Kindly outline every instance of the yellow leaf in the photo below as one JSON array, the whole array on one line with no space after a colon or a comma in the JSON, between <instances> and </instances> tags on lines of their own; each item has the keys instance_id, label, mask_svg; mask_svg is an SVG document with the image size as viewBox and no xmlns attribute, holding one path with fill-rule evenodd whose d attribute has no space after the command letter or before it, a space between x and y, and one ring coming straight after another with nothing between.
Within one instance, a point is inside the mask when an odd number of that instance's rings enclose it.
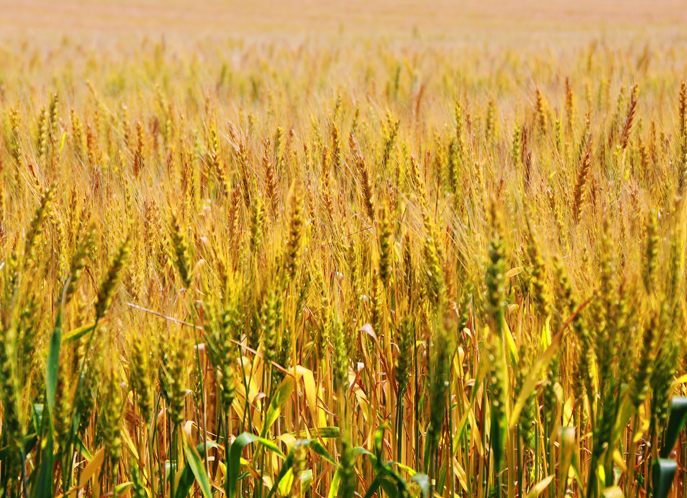
<instances>
[{"instance_id":1,"label":"yellow leaf","mask_svg":"<svg viewBox=\"0 0 687 498\"><path fill-rule=\"evenodd\" d=\"M612 486L603 490L602 494L603 494L604 498L624 498L624 494L621 488L617 486Z\"/></svg>"},{"instance_id":2,"label":"yellow leaf","mask_svg":"<svg viewBox=\"0 0 687 498\"><path fill-rule=\"evenodd\" d=\"M614 461L623 472L627 472L627 467L623 458L623 457L618 449L616 448L613 453L613 459Z\"/></svg>"},{"instance_id":3,"label":"yellow leaf","mask_svg":"<svg viewBox=\"0 0 687 498\"><path fill-rule=\"evenodd\" d=\"M569 396L564 403L564 423L568 425L574 425L574 421L573 419L574 415L573 408L573 399Z\"/></svg>"},{"instance_id":4,"label":"yellow leaf","mask_svg":"<svg viewBox=\"0 0 687 498\"><path fill-rule=\"evenodd\" d=\"M509 357L512 366L516 366L519 361L518 350L511 332L509 328L504 319L503 323L503 327L505 331L505 337L506 345L508 349Z\"/></svg>"},{"instance_id":5,"label":"yellow leaf","mask_svg":"<svg viewBox=\"0 0 687 498\"><path fill-rule=\"evenodd\" d=\"M644 437L646 432L649 428L650 424L650 419L646 415L646 411L644 405L640 405L637 416L639 417L640 423L639 427L633 438L633 442L637 443Z\"/></svg>"},{"instance_id":6,"label":"yellow leaf","mask_svg":"<svg viewBox=\"0 0 687 498\"><path fill-rule=\"evenodd\" d=\"M313 422L316 428L326 426L326 420L322 410L318 410L317 403L317 389L313 373L312 371L300 365L296 367L297 371L302 377L304 388L306 398Z\"/></svg>"},{"instance_id":7,"label":"yellow leaf","mask_svg":"<svg viewBox=\"0 0 687 498\"><path fill-rule=\"evenodd\" d=\"M95 327L95 322L92 322L72 330L68 332L64 335L62 340L66 342L70 342L79 338L86 334Z\"/></svg>"},{"instance_id":8,"label":"yellow leaf","mask_svg":"<svg viewBox=\"0 0 687 498\"><path fill-rule=\"evenodd\" d=\"M679 387L683 384L687 383L687 374L684 374L673 381L673 385L672 390L674 390Z\"/></svg>"},{"instance_id":9,"label":"yellow leaf","mask_svg":"<svg viewBox=\"0 0 687 498\"><path fill-rule=\"evenodd\" d=\"M287 433L279 436L276 439L284 442L288 448L290 448L297 442L297 438L291 433Z\"/></svg>"},{"instance_id":10,"label":"yellow leaf","mask_svg":"<svg viewBox=\"0 0 687 498\"><path fill-rule=\"evenodd\" d=\"M128 450L134 458L135 460L139 460L139 456L134 443L133 442L127 428L123 427L121 434L124 443Z\"/></svg>"},{"instance_id":11,"label":"yellow leaf","mask_svg":"<svg viewBox=\"0 0 687 498\"><path fill-rule=\"evenodd\" d=\"M278 489L282 496L286 496L290 494L294 478L292 469L289 469L279 483Z\"/></svg>"},{"instance_id":12,"label":"yellow leaf","mask_svg":"<svg viewBox=\"0 0 687 498\"><path fill-rule=\"evenodd\" d=\"M552 474L534 485L526 496L526 498L536 498L541 495L542 492L546 489L553 479L554 477Z\"/></svg>"},{"instance_id":13,"label":"yellow leaf","mask_svg":"<svg viewBox=\"0 0 687 498\"><path fill-rule=\"evenodd\" d=\"M616 421L614 435L614 442L618 440L621 436L622 430L628 423L636 411L635 407L631 401L629 395L626 395L621 402Z\"/></svg>"},{"instance_id":14,"label":"yellow leaf","mask_svg":"<svg viewBox=\"0 0 687 498\"><path fill-rule=\"evenodd\" d=\"M93 458L87 465L82 472L80 476L79 483L79 487L85 486L98 469L101 467L104 461L105 451L104 447L97 451Z\"/></svg>"},{"instance_id":15,"label":"yellow leaf","mask_svg":"<svg viewBox=\"0 0 687 498\"><path fill-rule=\"evenodd\" d=\"M597 469L597 473L600 481L601 481L602 488L605 487L606 479L605 470L603 466L604 465L599 465Z\"/></svg>"},{"instance_id":16,"label":"yellow leaf","mask_svg":"<svg viewBox=\"0 0 687 498\"><path fill-rule=\"evenodd\" d=\"M480 457L484 457L485 453L485 450L482 444L481 437L477 436L473 436L473 442L474 446ZM479 427L475 416L474 411L470 410L468 413L468 417L471 427Z\"/></svg>"},{"instance_id":17,"label":"yellow leaf","mask_svg":"<svg viewBox=\"0 0 687 498\"><path fill-rule=\"evenodd\" d=\"M547 317L543 326L541 334L540 343L543 351L551 345L552 335L550 325L550 317Z\"/></svg>"},{"instance_id":18,"label":"yellow leaf","mask_svg":"<svg viewBox=\"0 0 687 498\"><path fill-rule=\"evenodd\" d=\"M192 438L193 434L193 430L196 424L193 421L189 420L184 424L183 429L186 434L188 438Z\"/></svg>"},{"instance_id":19,"label":"yellow leaf","mask_svg":"<svg viewBox=\"0 0 687 498\"><path fill-rule=\"evenodd\" d=\"M461 486L465 492L468 492L467 479L467 475L463 467L454 459L453 465L454 473L458 480Z\"/></svg>"}]
</instances>

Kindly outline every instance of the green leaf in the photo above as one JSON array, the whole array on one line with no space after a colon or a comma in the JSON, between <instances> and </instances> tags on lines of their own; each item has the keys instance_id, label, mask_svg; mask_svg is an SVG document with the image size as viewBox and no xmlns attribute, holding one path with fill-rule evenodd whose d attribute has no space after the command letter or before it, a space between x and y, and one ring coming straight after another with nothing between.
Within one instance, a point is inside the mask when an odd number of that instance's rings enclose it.
<instances>
[{"instance_id":1,"label":"green leaf","mask_svg":"<svg viewBox=\"0 0 687 498\"><path fill-rule=\"evenodd\" d=\"M31 434L23 437L23 450L25 455L28 455L37 442L37 434ZM14 450L14 446L4 446L0 451L0 461L5 460L10 454L10 452Z\"/></svg>"},{"instance_id":2,"label":"green leaf","mask_svg":"<svg viewBox=\"0 0 687 498\"><path fill-rule=\"evenodd\" d=\"M677 463L675 460L659 458L653 465L653 477L652 481L654 498L666 498L670 492L677 469Z\"/></svg>"},{"instance_id":3,"label":"green leaf","mask_svg":"<svg viewBox=\"0 0 687 498\"><path fill-rule=\"evenodd\" d=\"M227 477L225 493L228 498L235 498L237 491L237 486L239 478L240 461L242 452L245 446L257 442L274 452L282 458L286 458L283 454L273 442L250 433L244 432L238 436L231 446L227 464Z\"/></svg>"},{"instance_id":4,"label":"green leaf","mask_svg":"<svg viewBox=\"0 0 687 498\"><path fill-rule=\"evenodd\" d=\"M213 441L208 441L204 443L199 443L195 448L198 453L198 454L203 455L207 446L208 451L209 450L216 448L221 448L221 446L217 443Z\"/></svg>"},{"instance_id":5,"label":"green leaf","mask_svg":"<svg viewBox=\"0 0 687 498\"><path fill-rule=\"evenodd\" d=\"M43 411L44 407L43 404L33 404L32 417L32 424L34 432L38 434L41 432Z\"/></svg>"},{"instance_id":6,"label":"green leaf","mask_svg":"<svg viewBox=\"0 0 687 498\"><path fill-rule=\"evenodd\" d=\"M372 498L373 495L379 491L379 488L383 486L383 481L389 478L383 473L378 473L372 481L369 486L363 498ZM392 486L392 492L386 494L389 494L390 498L397 498L398 493L394 491ZM385 491L387 491L385 486Z\"/></svg>"},{"instance_id":7,"label":"green leaf","mask_svg":"<svg viewBox=\"0 0 687 498\"><path fill-rule=\"evenodd\" d=\"M40 498L49 496L53 496L52 487L53 481L52 477L53 465L53 455L54 445L52 424L49 423L48 432L47 436L44 442L41 446L41 463L38 477L32 490L31 496L35 498Z\"/></svg>"},{"instance_id":8,"label":"green leaf","mask_svg":"<svg viewBox=\"0 0 687 498\"><path fill-rule=\"evenodd\" d=\"M334 460L323 445L319 441L315 440L310 440L308 443L308 447L317 454L325 460L334 465L337 465L336 461Z\"/></svg>"},{"instance_id":9,"label":"green leaf","mask_svg":"<svg viewBox=\"0 0 687 498\"><path fill-rule=\"evenodd\" d=\"M184 442L184 451L188 462L187 465L191 470L201 489L205 497L206 498L212 498L212 493L208 477L203 466L202 460L197 451L186 439Z\"/></svg>"},{"instance_id":10,"label":"green leaf","mask_svg":"<svg viewBox=\"0 0 687 498\"><path fill-rule=\"evenodd\" d=\"M133 482L125 482L115 486L115 491L114 496L119 496L125 491L129 488L133 486Z\"/></svg>"},{"instance_id":11,"label":"green leaf","mask_svg":"<svg viewBox=\"0 0 687 498\"><path fill-rule=\"evenodd\" d=\"M502 468L503 458L505 451L507 427L506 426L506 418L504 413L499 414L499 410L491 409L491 416L490 444L493 455L494 471L499 473Z\"/></svg>"},{"instance_id":12,"label":"green leaf","mask_svg":"<svg viewBox=\"0 0 687 498\"><path fill-rule=\"evenodd\" d=\"M376 467L377 471L376 475L365 494L365 498L371 498L374 493L378 492L380 487L389 498L401 498L407 495L407 483L401 476L392 469L391 464L382 465L381 464Z\"/></svg>"},{"instance_id":13,"label":"green leaf","mask_svg":"<svg viewBox=\"0 0 687 498\"><path fill-rule=\"evenodd\" d=\"M355 447L351 449L351 458L355 459L360 456L367 456L375 468L377 468L377 457L368 450L362 447ZM328 494L328 498L335 498L338 492L341 476L340 472L342 468L338 467L332 480ZM387 471L386 467L381 467L383 473ZM392 476L393 472L391 472Z\"/></svg>"},{"instance_id":14,"label":"green leaf","mask_svg":"<svg viewBox=\"0 0 687 498\"><path fill-rule=\"evenodd\" d=\"M369 457L374 465L376 465L377 460L374 454L373 454L368 450L362 447L354 447L351 451L351 458L357 458L358 456L365 455Z\"/></svg>"},{"instance_id":15,"label":"green leaf","mask_svg":"<svg viewBox=\"0 0 687 498\"><path fill-rule=\"evenodd\" d=\"M325 448L318 440L299 440L294 445L294 446L287 456L285 461L267 497L270 498L278 488L280 483L292 469L294 461L294 452L293 448L297 445L308 447L325 460L334 465L338 465Z\"/></svg>"},{"instance_id":16,"label":"green leaf","mask_svg":"<svg viewBox=\"0 0 687 498\"><path fill-rule=\"evenodd\" d=\"M551 343L544 352L537 359L530 369L528 374L523 383L521 389L510 415L510 429L514 428L518 422L520 414L530 396L535 390L540 377L540 373L552 360L558 351L562 334L558 333L553 339Z\"/></svg>"},{"instance_id":17,"label":"green leaf","mask_svg":"<svg viewBox=\"0 0 687 498\"><path fill-rule=\"evenodd\" d=\"M375 430L374 441L374 452L377 462L375 463L379 466L384 465L383 458L382 445L384 434L385 427L383 426Z\"/></svg>"},{"instance_id":18,"label":"green leaf","mask_svg":"<svg viewBox=\"0 0 687 498\"><path fill-rule=\"evenodd\" d=\"M281 496L288 496L292 488L294 482L294 478L293 467L287 470L287 471L278 484L273 485L272 489L270 490L270 494L274 490L278 488L279 492Z\"/></svg>"},{"instance_id":19,"label":"green leaf","mask_svg":"<svg viewBox=\"0 0 687 498\"><path fill-rule=\"evenodd\" d=\"M412 477L419 473L414 469L406 465L396 462L389 462L386 464L391 465L395 465L399 467L401 469L405 471Z\"/></svg>"},{"instance_id":20,"label":"green leaf","mask_svg":"<svg viewBox=\"0 0 687 498\"><path fill-rule=\"evenodd\" d=\"M75 439L74 444L75 442L75 448L79 450L82 454L84 458L90 462L93 458L93 456L83 442L81 438L77 436Z\"/></svg>"},{"instance_id":21,"label":"green leaf","mask_svg":"<svg viewBox=\"0 0 687 498\"><path fill-rule=\"evenodd\" d=\"M333 477L329 490L327 498L334 498L337 496L340 483L341 476L340 467L338 467Z\"/></svg>"},{"instance_id":22,"label":"green leaf","mask_svg":"<svg viewBox=\"0 0 687 498\"><path fill-rule=\"evenodd\" d=\"M309 489L312 483L313 473L312 469L308 469L303 471L300 475L301 484L303 491L305 491Z\"/></svg>"},{"instance_id":23,"label":"green leaf","mask_svg":"<svg viewBox=\"0 0 687 498\"><path fill-rule=\"evenodd\" d=\"M573 461L573 456L576 452L576 428L573 426L560 426L557 430L558 434L557 437L560 447L559 479L566 490L569 474L569 470Z\"/></svg>"},{"instance_id":24,"label":"green leaf","mask_svg":"<svg viewBox=\"0 0 687 498\"><path fill-rule=\"evenodd\" d=\"M311 428L307 430L293 431L295 432L282 434L282 437L286 435L291 435L295 438L300 439L304 439L310 437L316 437L326 439L331 438L336 439L341 436L339 427L334 426L333 427Z\"/></svg>"},{"instance_id":25,"label":"green leaf","mask_svg":"<svg viewBox=\"0 0 687 498\"><path fill-rule=\"evenodd\" d=\"M292 469L294 461L294 453L292 449L287 456L286 459L269 492L267 498L271 498L272 496L278 488L280 483L287 475ZM302 444L301 441L297 441L295 445Z\"/></svg>"},{"instance_id":26,"label":"green leaf","mask_svg":"<svg viewBox=\"0 0 687 498\"><path fill-rule=\"evenodd\" d=\"M175 498L186 498L189 494L195 480L193 473L188 465L184 467L179 477L175 494Z\"/></svg>"},{"instance_id":27,"label":"green leaf","mask_svg":"<svg viewBox=\"0 0 687 498\"><path fill-rule=\"evenodd\" d=\"M417 473L412 476L410 480L415 483L419 486L422 492L423 498L429 498L430 492L430 481L428 475L421 473Z\"/></svg>"},{"instance_id":28,"label":"green leaf","mask_svg":"<svg viewBox=\"0 0 687 498\"><path fill-rule=\"evenodd\" d=\"M441 465L436 479L435 490L436 493L442 495L447 478L448 470L448 465L449 463L447 458Z\"/></svg>"},{"instance_id":29,"label":"green leaf","mask_svg":"<svg viewBox=\"0 0 687 498\"><path fill-rule=\"evenodd\" d=\"M46 395L47 407L50 414L54 413L54 407L58 378L60 352L62 333L62 311L60 307L58 311L56 321L51 338L49 349L46 371Z\"/></svg>"},{"instance_id":30,"label":"green leaf","mask_svg":"<svg viewBox=\"0 0 687 498\"><path fill-rule=\"evenodd\" d=\"M282 409L290 397L295 387L295 383L294 378L289 376L284 379L272 398L266 414L265 421L261 434L264 438L272 426L277 421Z\"/></svg>"},{"instance_id":31,"label":"green leaf","mask_svg":"<svg viewBox=\"0 0 687 498\"><path fill-rule=\"evenodd\" d=\"M660 454L661 458L667 458L670 454L679 436L687 421L687 397L681 397L675 396L672 400L671 408L668 425L666 430L664 442Z\"/></svg>"},{"instance_id":32,"label":"green leaf","mask_svg":"<svg viewBox=\"0 0 687 498\"><path fill-rule=\"evenodd\" d=\"M58 311L55 324L51 338L46 369L46 405L43 410L48 412L42 414L42 432L47 431L47 435L40 445L39 450L41 463L37 479L32 490L31 496L36 497L53 496L52 486L53 482L52 476L54 457L54 441L52 415L54 412L54 408L58 377L60 351L62 335L62 307Z\"/></svg>"},{"instance_id":33,"label":"green leaf","mask_svg":"<svg viewBox=\"0 0 687 498\"><path fill-rule=\"evenodd\" d=\"M179 476L177 487L175 494L175 498L183 498L187 497L196 478L190 465L186 465ZM214 448L219 446L218 444L211 441L206 442L208 443L201 443L196 446L195 451L200 456L204 454L204 448L206 445L210 448Z\"/></svg>"},{"instance_id":34,"label":"green leaf","mask_svg":"<svg viewBox=\"0 0 687 498\"><path fill-rule=\"evenodd\" d=\"M338 438L341 436L339 427L334 426L332 427L326 427L311 429L311 433L315 436L323 438Z\"/></svg>"}]
</instances>

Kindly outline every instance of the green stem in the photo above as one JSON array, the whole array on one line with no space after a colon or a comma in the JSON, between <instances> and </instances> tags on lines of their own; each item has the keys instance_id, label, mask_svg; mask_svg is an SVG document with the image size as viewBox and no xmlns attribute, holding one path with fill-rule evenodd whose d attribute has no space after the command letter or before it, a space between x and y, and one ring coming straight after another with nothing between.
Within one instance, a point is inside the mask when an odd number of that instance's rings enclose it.
<instances>
[{"instance_id":1,"label":"green stem","mask_svg":"<svg viewBox=\"0 0 687 498\"><path fill-rule=\"evenodd\" d=\"M415 469L420 469L420 440L419 419L420 403L419 398L418 375L417 346L416 328L413 326L413 350L414 372L414 384L415 404L414 408L415 436Z\"/></svg>"},{"instance_id":2,"label":"green stem","mask_svg":"<svg viewBox=\"0 0 687 498\"><path fill-rule=\"evenodd\" d=\"M225 432L224 441L224 457L226 462L229 462L229 451L230 447L229 438L229 409L224 415L224 428ZM229 485L229 477L228 473L226 477L226 482L224 486L224 496L231 496Z\"/></svg>"},{"instance_id":3,"label":"green stem","mask_svg":"<svg viewBox=\"0 0 687 498\"><path fill-rule=\"evenodd\" d=\"M22 486L24 498L28 498L28 493L26 476L25 461L26 457L24 452L23 445L20 452L20 456L21 474Z\"/></svg>"},{"instance_id":4,"label":"green stem","mask_svg":"<svg viewBox=\"0 0 687 498\"><path fill-rule=\"evenodd\" d=\"M518 478L518 497L521 498L524 494L524 480L522 452L522 443L520 437L516 437L517 443L517 456Z\"/></svg>"},{"instance_id":5,"label":"green stem","mask_svg":"<svg viewBox=\"0 0 687 498\"><path fill-rule=\"evenodd\" d=\"M398 394L397 405L396 421L397 437L397 461L402 463L403 434L403 412L404 414L403 404L404 392L399 390Z\"/></svg>"}]
</instances>

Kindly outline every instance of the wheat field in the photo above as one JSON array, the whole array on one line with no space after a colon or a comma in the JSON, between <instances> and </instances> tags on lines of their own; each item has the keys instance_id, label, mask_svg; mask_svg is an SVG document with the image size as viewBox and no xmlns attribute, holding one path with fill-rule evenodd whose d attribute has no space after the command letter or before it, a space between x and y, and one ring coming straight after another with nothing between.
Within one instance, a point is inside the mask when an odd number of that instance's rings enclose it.
<instances>
[{"instance_id":1,"label":"wheat field","mask_svg":"<svg viewBox=\"0 0 687 498\"><path fill-rule=\"evenodd\" d=\"M228 2L64 0L29 0L0 10L0 495L10 497L99 497L498 498L686 497L687 326L687 85L687 8L682 1L640 2L428 2Z\"/></svg>"}]
</instances>

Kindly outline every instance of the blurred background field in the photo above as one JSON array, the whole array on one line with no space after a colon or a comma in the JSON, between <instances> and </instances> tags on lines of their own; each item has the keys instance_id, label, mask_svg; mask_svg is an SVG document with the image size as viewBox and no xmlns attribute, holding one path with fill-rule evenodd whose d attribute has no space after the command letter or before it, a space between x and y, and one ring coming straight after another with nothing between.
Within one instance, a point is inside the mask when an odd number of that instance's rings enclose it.
<instances>
[{"instance_id":1,"label":"blurred background field","mask_svg":"<svg viewBox=\"0 0 687 498\"><path fill-rule=\"evenodd\" d=\"M4 35L23 34L30 37L50 37L58 35L105 37L124 37L132 35L178 37L244 37L248 36L334 34L420 36L438 39L490 41L494 42L516 36L531 40L540 37L568 38L572 40L581 33L591 33L595 36L630 37L641 35L659 39L685 40L684 28L687 21L687 3L683 0L572 1L518 0L433 0L429 1L409 0L353 0L349 1L313 0L194 1L188 0L116 0L109 2L97 0L25 0L20 2L4 2L0 14L0 28Z\"/></svg>"}]
</instances>

